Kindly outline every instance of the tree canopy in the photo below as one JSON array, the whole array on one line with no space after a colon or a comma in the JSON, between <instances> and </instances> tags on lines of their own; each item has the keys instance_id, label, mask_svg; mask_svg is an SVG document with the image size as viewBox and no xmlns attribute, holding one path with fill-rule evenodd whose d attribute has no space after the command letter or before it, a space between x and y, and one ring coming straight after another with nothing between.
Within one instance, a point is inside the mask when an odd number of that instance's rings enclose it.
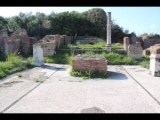
<instances>
[{"instance_id":1,"label":"tree canopy","mask_svg":"<svg viewBox=\"0 0 160 120\"><path fill-rule=\"evenodd\" d=\"M32 13L24 13L20 12L19 15L7 18L0 16L0 30L3 29L7 29L9 33L12 33L19 28L23 28L27 30L28 35L32 37L37 37L41 38L48 34L64 34L69 36L73 36L76 34L79 36L84 36L88 35L92 36L96 36L101 38L106 39L106 31L107 17L106 13L103 9L99 8L94 8L81 13L76 11L70 11L72 12L66 11L67 12L56 13L53 11L48 15L38 12L37 13L33 15ZM123 30L123 28L118 25L112 19L112 42L121 42L124 36L130 35L128 30Z\"/></svg>"}]
</instances>

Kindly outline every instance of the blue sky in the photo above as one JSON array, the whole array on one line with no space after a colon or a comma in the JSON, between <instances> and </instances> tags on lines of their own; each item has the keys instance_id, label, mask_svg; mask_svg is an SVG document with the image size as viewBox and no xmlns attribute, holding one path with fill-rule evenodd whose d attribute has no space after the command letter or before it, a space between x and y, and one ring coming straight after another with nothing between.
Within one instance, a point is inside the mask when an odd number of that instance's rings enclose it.
<instances>
[{"instance_id":1,"label":"blue sky","mask_svg":"<svg viewBox=\"0 0 160 120\"><path fill-rule=\"evenodd\" d=\"M72 11L83 12L93 8L101 8L106 12L111 12L112 19L114 19L117 24L125 29L129 30L129 32L135 32L137 36L138 35L145 33L155 33L160 34L160 7L111 7L107 6L101 7L96 6L90 7L77 7L79 6L73 7L58 7L52 6L54 7L0 7L0 16L6 17L10 17L16 15L17 15L21 12L26 13L32 12L33 14L37 12L45 13L47 15L51 13L53 11L57 13L67 11Z\"/></svg>"}]
</instances>

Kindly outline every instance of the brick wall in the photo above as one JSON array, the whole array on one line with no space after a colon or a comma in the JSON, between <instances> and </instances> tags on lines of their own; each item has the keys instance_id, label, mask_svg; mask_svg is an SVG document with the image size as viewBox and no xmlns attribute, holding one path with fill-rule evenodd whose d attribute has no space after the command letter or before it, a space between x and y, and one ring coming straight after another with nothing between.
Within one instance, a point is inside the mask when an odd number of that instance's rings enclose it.
<instances>
[{"instance_id":1,"label":"brick wall","mask_svg":"<svg viewBox=\"0 0 160 120\"><path fill-rule=\"evenodd\" d=\"M100 56L86 55L79 55L75 56L72 60L72 69L75 70L84 71L88 71L92 70L90 71L95 71L97 70L101 72L107 72L107 62L105 58Z\"/></svg>"}]
</instances>

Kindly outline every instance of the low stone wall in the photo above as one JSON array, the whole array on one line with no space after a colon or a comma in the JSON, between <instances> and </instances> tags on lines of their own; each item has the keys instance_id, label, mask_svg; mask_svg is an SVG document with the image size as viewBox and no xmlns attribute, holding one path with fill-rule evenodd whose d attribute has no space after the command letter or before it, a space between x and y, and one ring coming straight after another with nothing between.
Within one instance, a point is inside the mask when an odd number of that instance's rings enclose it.
<instances>
[{"instance_id":1,"label":"low stone wall","mask_svg":"<svg viewBox=\"0 0 160 120\"><path fill-rule=\"evenodd\" d=\"M94 71L107 72L107 62L105 58L100 56L86 55L79 55L75 56L72 60L72 68L73 70L86 71Z\"/></svg>"}]
</instances>

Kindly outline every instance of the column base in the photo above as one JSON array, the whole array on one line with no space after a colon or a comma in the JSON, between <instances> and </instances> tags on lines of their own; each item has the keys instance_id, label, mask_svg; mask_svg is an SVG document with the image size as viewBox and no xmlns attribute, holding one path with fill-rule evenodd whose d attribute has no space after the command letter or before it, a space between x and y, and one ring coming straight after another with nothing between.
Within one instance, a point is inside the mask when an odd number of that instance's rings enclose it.
<instances>
[{"instance_id":1,"label":"column base","mask_svg":"<svg viewBox=\"0 0 160 120\"><path fill-rule=\"evenodd\" d=\"M112 48L111 45L106 45L106 51L111 52Z\"/></svg>"}]
</instances>

